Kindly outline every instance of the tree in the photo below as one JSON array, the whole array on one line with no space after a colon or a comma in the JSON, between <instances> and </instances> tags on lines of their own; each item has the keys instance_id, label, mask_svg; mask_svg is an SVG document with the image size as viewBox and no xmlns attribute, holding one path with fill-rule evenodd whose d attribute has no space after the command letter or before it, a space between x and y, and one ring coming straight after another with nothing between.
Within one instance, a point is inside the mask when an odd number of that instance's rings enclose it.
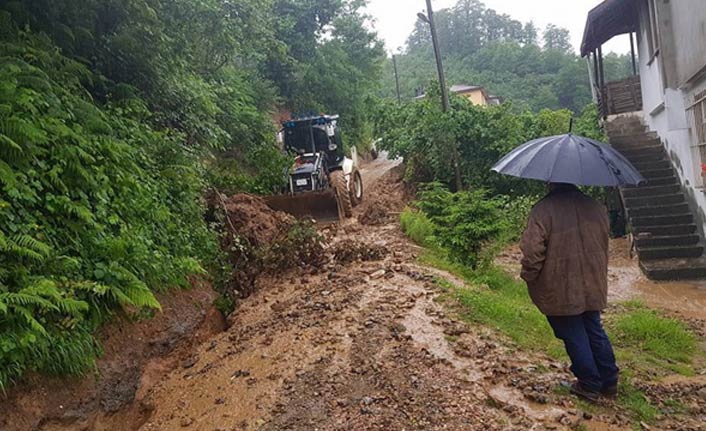
<instances>
[{"instance_id":1,"label":"tree","mask_svg":"<svg viewBox=\"0 0 706 431\"><path fill-rule=\"evenodd\" d=\"M564 53L570 53L573 49L570 40L570 33L567 29L559 27L553 24L548 24L545 29L543 35L544 45L544 49L549 50L555 50Z\"/></svg>"},{"instance_id":2,"label":"tree","mask_svg":"<svg viewBox=\"0 0 706 431\"><path fill-rule=\"evenodd\" d=\"M522 39L522 43L526 45L538 45L538 30L534 23L531 21L524 25Z\"/></svg>"}]
</instances>

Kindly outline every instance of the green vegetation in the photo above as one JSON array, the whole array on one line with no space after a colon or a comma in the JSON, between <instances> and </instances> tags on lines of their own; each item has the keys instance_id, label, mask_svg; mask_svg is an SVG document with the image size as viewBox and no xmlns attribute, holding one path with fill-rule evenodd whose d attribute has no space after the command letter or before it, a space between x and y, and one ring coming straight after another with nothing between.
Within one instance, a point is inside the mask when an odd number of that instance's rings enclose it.
<instances>
[{"instance_id":1,"label":"green vegetation","mask_svg":"<svg viewBox=\"0 0 706 431\"><path fill-rule=\"evenodd\" d=\"M275 111L325 110L342 114L348 146L367 143L371 128L366 107L377 86L384 54L375 34L368 31L357 0L30 0L0 2L0 217L4 222L0 228L0 390L29 371L78 374L90 370L100 349L93 337L94 330L116 313L141 313L146 309L160 309L153 292L177 286L189 286L188 276L208 272L222 292L235 269L219 248L219 237L204 219L204 191L215 187L228 192L243 191L267 193L282 180L283 169L289 161L275 148ZM222 298L220 306L230 308L234 298Z\"/></svg>"},{"instance_id":2,"label":"green vegetation","mask_svg":"<svg viewBox=\"0 0 706 431\"><path fill-rule=\"evenodd\" d=\"M674 373L686 375L694 375L693 364L695 356L703 354L698 347L698 340L695 334L689 330L684 323L674 318L664 316L657 312L646 307L639 302L631 301L620 304L621 312L609 317L607 324L615 338L616 345L621 348L617 354L622 362L628 364L627 369L640 372L661 374Z\"/></svg>"},{"instance_id":3,"label":"green vegetation","mask_svg":"<svg viewBox=\"0 0 706 431\"><path fill-rule=\"evenodd\" d=\"M532 22L522 23L485 6L480 0L459 0L453 7L435 12L441 48L449 84L483 85L489 93L511 100L522 108L537 111L544 109L568 109L578 113L591 101L587 62L576 55L570 43L568 30L550 24L541 32ZM404 100L413 99L416 89L434 86L428 82L435 76L434 55L432 49L428 24L418 21L414 30L408 39L406 49L397 56L401 93ZM606 79L611 81L632 75L630 59L628 55L607 54L605 58ZM389 98L394 98L396 90L392 63L388 62L384 76L383 94Z\"/></svg>"},{"instance_id":4,"label":"green vegetation","mask_svg":"<svg viewBox=\"0 0 706 431\"><path fill-rule=\"evenodd\" d=\"M456 151L459 156L459 167L464 188L483 188L492 193L516 196L542 194L544 189L541 182L524 181L493 173L489 170L501 157L524 142L541 137L568 133L572 111L564 110L553 111L545 109L537 113L528 111L518 112L512 103L489 107L475 106L463 97L451 97L451 112L443 113L436 96L418 102L400 105L389 102L380 105L376 119L376 131L380 139L379 148L389 151L392 156L401 156L406 160L408 178L416 182L429 182L438 181L448 185L454 185L453 155ZM575 123L574 132L581 135L601 139L596 108L592 105L585 108Z\"/></svg>"}]
</instances>

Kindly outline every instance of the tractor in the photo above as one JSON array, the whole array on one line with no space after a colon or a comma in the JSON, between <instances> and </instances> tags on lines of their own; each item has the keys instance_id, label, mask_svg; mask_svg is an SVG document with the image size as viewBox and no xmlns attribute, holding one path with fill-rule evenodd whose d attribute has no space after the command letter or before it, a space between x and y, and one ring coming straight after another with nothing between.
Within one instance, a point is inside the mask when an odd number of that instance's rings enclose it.
<instances>
[{"instance_id":1,"label":"tractor","mask_svg":"<svg viewBox=\"0 0 706 431\"><path fill-rule=\"evenodd\" d=\"M338 123L339 115L316 115L284 121L277 140L283 145L284 151L295 157L294 162L285 175L286 185L279 194L268 197L265 202L273 209L289 213L297 217L308 217L320 222L329 222L351 217L353 207L361 203L363 196L363 184L361 175L353 159L346 157L343 148L340 129Z\"/></svg>"}]
</instances>

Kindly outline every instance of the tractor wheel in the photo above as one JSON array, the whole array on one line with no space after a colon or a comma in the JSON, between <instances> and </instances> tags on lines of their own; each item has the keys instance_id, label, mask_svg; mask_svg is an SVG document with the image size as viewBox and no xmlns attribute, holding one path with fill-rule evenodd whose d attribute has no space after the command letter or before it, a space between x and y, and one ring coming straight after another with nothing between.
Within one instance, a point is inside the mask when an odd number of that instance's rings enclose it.
<instances>
[{"instance_id":1,"label":"tractor wheel","mask_svg":"<svg viewBox=\"0 0 706 431\"><path fill-rule=\"evenodd\" d=\"M331 173L331 183L333 186L336 193L336 198L339 210L339 216L342 218L350 218L352 215L352 206L351 197L345 176L341 170Z\"/></svg>"},{"instance_id":2,"label":"tractor wheel","mask_svg":"<svg viewBox=\"0 0 706 431\"><path fill-rule=\"evenodd\" d=\"M363 196L363 184L362 177L358 169L354 169L351 175L350 184L350 188L351 202L353 207L357 206L362 202Z\"/></svg>"}]
</instances>

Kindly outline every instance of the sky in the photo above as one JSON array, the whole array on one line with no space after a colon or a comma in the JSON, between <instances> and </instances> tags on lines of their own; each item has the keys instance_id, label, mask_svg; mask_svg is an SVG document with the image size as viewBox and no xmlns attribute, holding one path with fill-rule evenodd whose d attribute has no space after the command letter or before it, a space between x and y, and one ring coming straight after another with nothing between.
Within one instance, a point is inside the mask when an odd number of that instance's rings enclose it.
<instances>
[{"instance_id":1,"label":"sky","mask_svg":"<svg viewBox=\"0 0 706 431\"><path fill-rule=\"evenodd\" d=\"M587 15L590 9L599 4L602 0L482 0L488 8L495 9L498 13L510 15L514 19L524 22L533 21L538 28L542 29L550 23L569 29L574 49L578 52L582 37ZM396 52L399 47L403 47L408 36L411 32L417 19L416 14L426 10L425 0L370 0L366 11L375 19L373 24L379 35L385 42L388 52ZM604 52L626 53L630 51L629 40L626 36L619 36L607 43L604 47ZM432 0L435 10L454 6L457 0Z\"/></svg>"}]
</instances>

